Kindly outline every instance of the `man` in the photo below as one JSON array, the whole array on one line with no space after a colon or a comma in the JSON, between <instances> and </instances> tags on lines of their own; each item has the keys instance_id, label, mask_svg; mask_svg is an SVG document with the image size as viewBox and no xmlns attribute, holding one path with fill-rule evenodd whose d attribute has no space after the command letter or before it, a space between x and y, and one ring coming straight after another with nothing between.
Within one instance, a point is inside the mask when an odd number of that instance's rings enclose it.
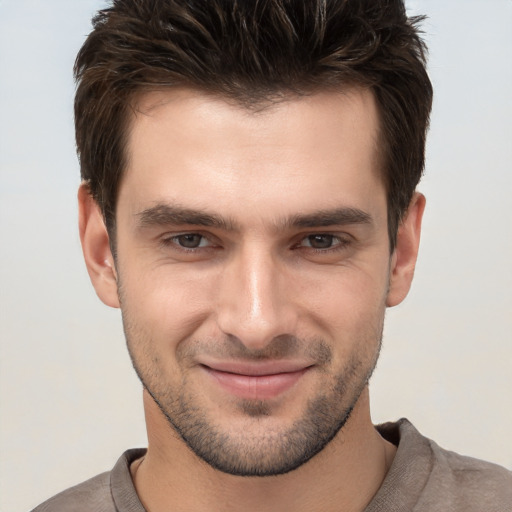
<instances>
[{"instance_id":1,"label":"man","mask_svg":"<svg viewBox=\"0 0 512 512\"><path fill-rule=\"evenodd\" d=\"M379 354L385 309L403 301L411 285L419 244L425 198L415 190L423 169L425 137L433 97L416 20L407 19L402 1L223 1L119 0L96 17L94 29L77 57L76 133L83 180L79 193L80 231L86 264L95 290L106 305L121 308L129 353L143 386L149 449L126 451L112 470L61 494L35 509L39 511L62 510L143 511L192 510L361 511L416 510L507 511L512 506L512 475L503 468L445 451L419 434L407 420L374 428L370 418L368 382Z\"/></svg>"}]
</instances>

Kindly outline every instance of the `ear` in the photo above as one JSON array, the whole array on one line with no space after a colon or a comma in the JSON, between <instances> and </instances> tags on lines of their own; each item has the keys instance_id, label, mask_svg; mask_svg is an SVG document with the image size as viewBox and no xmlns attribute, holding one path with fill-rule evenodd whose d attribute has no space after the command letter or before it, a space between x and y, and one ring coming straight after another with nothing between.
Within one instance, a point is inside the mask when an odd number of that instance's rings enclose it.
<instances>
[{"instance_id":1,"label":"ear","mask_svg":"<svg viewBox=\"0 0 512 512\"><path fill-rule=\"evenodd\" d=\"M424 196L420 193L416 192L412 199L405 216L402 220L398 229L396 246L391 259L390 280L386 304L389 307L395 306L401 303L407 295L411 286L413 277L419 248L421 229L421 223L426 201Z\"/></svg>"},{"instance_id":2,"label":"ear","mask_svg":"<svg viewBox=\"0 0 512 512\"><path fill-rule=\"evenodd\" d=\"M114 261L109 242L109 237L100 208L91 195L89 187L86 183L82 183L78 192L79 218L79 229L82 248L89 276L99 298L107 305L115 308L119 307L117 283L117 276Z\"/></svg>"}]
</instances>

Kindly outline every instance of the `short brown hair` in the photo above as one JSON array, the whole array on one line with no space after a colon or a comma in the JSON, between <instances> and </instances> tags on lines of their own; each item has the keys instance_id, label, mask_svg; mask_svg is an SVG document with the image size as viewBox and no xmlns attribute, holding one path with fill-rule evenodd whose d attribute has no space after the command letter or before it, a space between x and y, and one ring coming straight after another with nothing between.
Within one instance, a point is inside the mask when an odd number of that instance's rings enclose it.
<instances>
[{"instance_id":1,"label":"short brown hair","mask_svg":"<svg viewBox=\"0 0 512 512\"><path fill-rule=\"evenodd\" d=\"M380 151L384 180L387 190L389 238L393 249L400 220L407 208L423 171L425 142L432 100L432 87L425 68L426 49L417 29L422 17L407 18L403 0L114 0L110 7L100 11L93 19L93 29L78 54L74 71L78 86L75 99L76 139L82 177L89 185L91 193L100 206L110 233L114 229L116 200L124 165L128 113L137 93L157 88L190 87L226 97L249 107L322 90L356 85L372 89L377 101L380 118Z\"/></svg>"}]
</instances>

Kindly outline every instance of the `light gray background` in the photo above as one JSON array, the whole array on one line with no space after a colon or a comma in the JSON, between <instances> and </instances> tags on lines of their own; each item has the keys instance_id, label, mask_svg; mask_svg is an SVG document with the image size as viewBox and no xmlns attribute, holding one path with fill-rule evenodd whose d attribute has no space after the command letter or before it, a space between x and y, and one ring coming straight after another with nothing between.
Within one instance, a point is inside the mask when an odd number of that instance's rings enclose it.
<instances>
[{"instance_id":1,"label":"light gray background","mask_svg":"<svg viewBox=\"0 0 512 512\"><path fill-rule=\"evenodd\" d=\"M90 29L90 16L105 3L98 0L0 0L0 218L1 404L0 511L22 512L66 487L110 468L124 449L145 444L140 385L132 371L124 345L119 312L101 305L88 281L79 246L76 224L76 191L80 178L74 150L72 115L73 84L71 70L75 54ZM427 174L420 188L429 198L415 286L405 304L389 312L383 353L372 383L374 421L379 422L408 416L424 433L445 447L512 467L512 443L509 432L512 421L512 166L512 2L508 0L419 0L407 2L411 13L427 13L431 19L424 25L431 51L430 70L436 93L428 151Z\"/></svg>"}]
</instances>

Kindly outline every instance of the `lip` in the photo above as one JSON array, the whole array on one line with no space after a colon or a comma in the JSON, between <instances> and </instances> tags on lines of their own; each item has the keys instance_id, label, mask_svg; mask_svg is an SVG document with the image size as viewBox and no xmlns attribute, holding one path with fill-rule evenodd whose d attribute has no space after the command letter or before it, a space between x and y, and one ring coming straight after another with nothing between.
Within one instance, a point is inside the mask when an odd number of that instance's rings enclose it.
<instances>
[{"instance_id":1,"label":"lip","mask_svg":"<svg viewBox=\"0 0 512 512\"><path fill-rule=\"evenodd\" d=\"M204 363L200 365L224 391L241 398L253 400L266 400L276 397L291 388L314 366L310 363L294 361L239 362L217 362Z\"/></svg>"}]
</instances>

